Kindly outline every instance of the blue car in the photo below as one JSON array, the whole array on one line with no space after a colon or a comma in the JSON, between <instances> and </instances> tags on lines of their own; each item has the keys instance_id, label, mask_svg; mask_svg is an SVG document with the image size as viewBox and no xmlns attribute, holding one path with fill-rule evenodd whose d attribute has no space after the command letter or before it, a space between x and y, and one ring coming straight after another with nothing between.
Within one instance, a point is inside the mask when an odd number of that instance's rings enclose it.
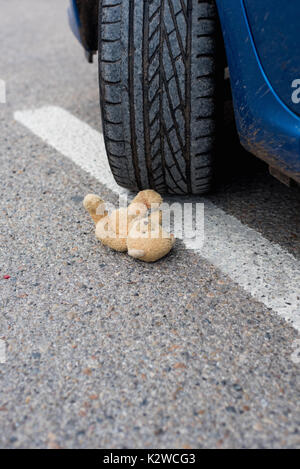
<instances>
[{"instance_id":1,"label":"blue car","mask_svg":"<svg viewBox=\"0 0 300 469\"><path fill-rule=\"evenodd\" d=\"M292 180L300 182L300 0L183 0L72 0L69 14L71 27L83 46L90 62L98 50L99 66L100 98L103 130L109 162L116 181L120 185L134 191L149 188L172 194L202 194L211 190L219 160L226 158L226 148L222 147L223 137L225 73L229 74L237 127L241 143L250 152L267 162L273 175L287 183Z\"/></svg>"}]
</instances>

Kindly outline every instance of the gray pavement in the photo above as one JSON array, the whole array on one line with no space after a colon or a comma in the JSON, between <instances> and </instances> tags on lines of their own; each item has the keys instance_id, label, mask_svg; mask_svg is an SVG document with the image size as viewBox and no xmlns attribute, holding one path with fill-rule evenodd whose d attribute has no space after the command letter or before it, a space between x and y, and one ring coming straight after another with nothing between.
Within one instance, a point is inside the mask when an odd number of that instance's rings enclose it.
<instances>
[{"instance_id":1,"label":"gray pavement","mask_svg":"<svg viewBox=\"0 0 300 469\"><path fill-rule=\"evenodd\" d=\"M292 362L293 343L298 337L295 330L194 252L187 251L180 242L168 258L153 265L145 265L100 246L95 239L92 224L80 205L86 192L97 192L110 202L116 202L116 196L85 172L13 120L13 111L49 105L61 106L99 131L100 123L98 97L97 66L87 64L78 45L68 29L66 14L67 0L29 0L25 2L0 0L0 78L7 82L7 105L0 104L0 337L7 345L5 364L0 364L0 447L7 448L263 448L300 448L300 387L299 364ZM235 172L225 176L209 199L224 210L300 259L300 193L298 188L289 189L270 177L265 165L248 155L234 142L232 134L228 137L226 158L236 159Z\"/></svg>"}]
</instances>

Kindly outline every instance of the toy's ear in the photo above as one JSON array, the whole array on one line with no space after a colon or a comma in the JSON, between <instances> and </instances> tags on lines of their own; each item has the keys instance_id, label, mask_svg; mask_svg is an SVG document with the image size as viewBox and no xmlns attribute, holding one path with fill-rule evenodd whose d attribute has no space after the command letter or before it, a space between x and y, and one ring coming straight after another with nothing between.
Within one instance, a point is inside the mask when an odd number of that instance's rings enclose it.
<instances>
[{"instance_id":1,"label":"toy's ear","mask_svg":"<svg viewBox=\"0 0 300 469\"><path fill-rule=\"evenodd\" d=\"M104 217L108 214L105 210L105 204L103 200L98 196L93 194L88 194L85 198L83 202L84 207L88 212L91 216L96 224Z\"/></svg>"},{"instance_id":2,"label":"toy's ear","mask_svg":"<svg viewBox=\"0 0 300 469\"><path fill-rule=\"evenodd\" d=\"M139 203L140 204L146 205L147 209L151 209L151 207L155 205L155 206L159 207L162 203L162 197L156 192L153 190L150 189L139 192L137 195L134 199L132 203L133 204Z\"/></svg>"},{"instance_id":3,"label":"toy's ear","mask_svg":"<svg viewBox=\"0 0 300 469\"><path fill-rule=\"evenodd\" d=\"M145 254L145 251L143 250L133 249L129 249L128 252L129 256L134 257L132 258L138 259L142 258Z\"/></svg>"}]
</instances>

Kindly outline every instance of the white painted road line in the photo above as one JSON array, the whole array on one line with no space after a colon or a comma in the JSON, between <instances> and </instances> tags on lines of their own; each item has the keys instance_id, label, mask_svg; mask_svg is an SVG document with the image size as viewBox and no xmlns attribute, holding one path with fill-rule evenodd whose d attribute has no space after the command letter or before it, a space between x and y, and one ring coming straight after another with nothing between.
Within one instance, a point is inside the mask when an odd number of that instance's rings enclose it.
<instances>
[{"instance_id":1,"label":"white painted road line","mask_svg":"<svg viewBox=\"0 0 300 469\"><path fill-rule=\"evenodd\" d=\"M53 147L60 153L67 157L84 170L92 175L115 193L121 194L128 192L117 185L110 170L107 160L105 146L102 134L92 128L87 124L83 122L63 109L58 107L44 107L37 110L16 112L14 118L28 128L48 144Z\"/></svg>"},{"instance_id":2,"label":"white painted road line","mask_svg":"<svg viewBox=\"0 0 300 469\"><path fill-rule=\"evenodd\" d=\"M212 204L209 200L201 199L205 204L205 245L201 247L201 239L197 242L190 239L184 239L185 247L195 250L204 258L213 264L255 298L274 311L294 326L296 330L300 331L300 262L278 245L273 244L256 231L244 225L238 220ZM36 135L97 179L116 194L121 195L128 192L116 184L111 173L108 163L102 134L98 132L65 110L58 107L51 106L33 110L15 112L15 119L29 129Z\"/></svg>"}]
</instances>

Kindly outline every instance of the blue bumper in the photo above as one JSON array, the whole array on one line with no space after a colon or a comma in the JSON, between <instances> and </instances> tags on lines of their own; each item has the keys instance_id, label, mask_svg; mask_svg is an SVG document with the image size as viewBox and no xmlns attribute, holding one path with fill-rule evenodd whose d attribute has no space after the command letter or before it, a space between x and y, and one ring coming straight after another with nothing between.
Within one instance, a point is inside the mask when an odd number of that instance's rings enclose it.
<instances>
[{"instance_id":1,"label":"blue bumper","mask_svg":"<svg viewBox=\"0 0 300 469\"><path fill-rule=\"evenodd\" d=\"M68 10L68 14L69 24L72 31L76 38L81 42L80 29L80 20L78 11L77 6L75 0L70 0L70 4Z\"/></svg>"},{"instance_id":2,"label":"blue bumper","mask_svg":"<svg viewBox=\"0 0 300 469\"><path fill-rule=\"evenodd\" d=\"M280 170L300 183L300 118L283 102L274 89L261 64L256 46L251 31L243 0L217 0L218 7L225 43L230 74L237 126L241 142L246 149L264 160L270 165ZM300 65L299 68L299 77L294 78L300 78ZM291 100L293 91L291 87Z\"/></svg>"},{"instance_id":3,"label":"blue bumper","mask_svg":"<svg viewBox=\"0 0 300 469\"><path fill-rule=\"evenodd\" d=\"M70 4L68 10L69 25L73 33L78 40L84 48L86 58L87 58L88 62L93 63L93 56L95 51L90 48L86 42L82 24L81 23L80 17L76 0L70 0Z\"/></svg>"}]
</instances>

